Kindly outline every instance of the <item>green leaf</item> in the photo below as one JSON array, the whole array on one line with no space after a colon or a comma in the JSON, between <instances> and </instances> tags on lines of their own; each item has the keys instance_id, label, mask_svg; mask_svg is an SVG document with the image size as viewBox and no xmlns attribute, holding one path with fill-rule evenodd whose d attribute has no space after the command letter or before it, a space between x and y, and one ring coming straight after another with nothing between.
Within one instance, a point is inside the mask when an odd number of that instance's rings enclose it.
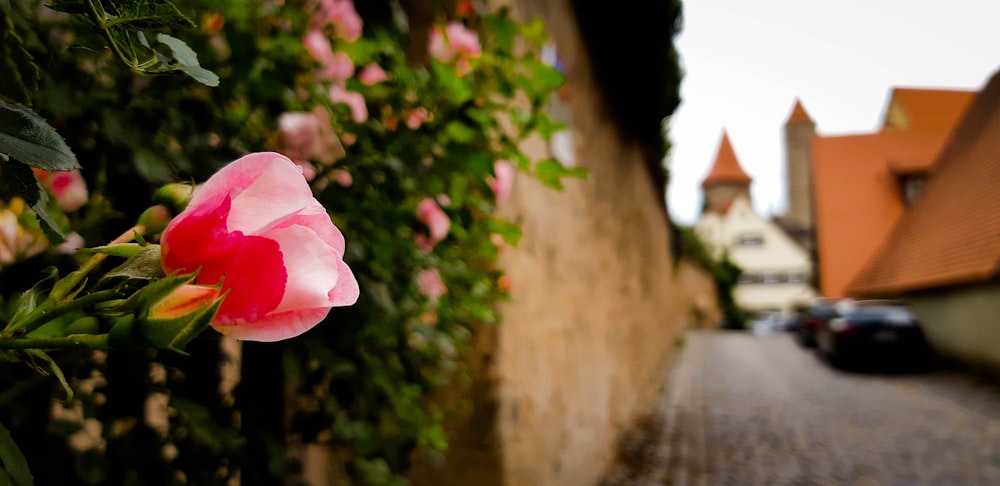
<instances>
[{"instance_id":1,"label":"green leaf","mask_svg":"<svg viewBox=\"0 0 1000 486\"><path fill-rule=\"evenodd\" d=\"M197 58L197 53L181 40L166 34L158 34L157 39L159 42L168 46L172 52L174 59L181 65L176 68L203 84L212 87L218 86L220 81L218 76L211 71L201 67Z\"/></svg>"},{"instance_id":2,"label":"green leaf","mask_svg":"<svg viewBox=\"0 0 1000 486\"><path fill-rule=\"evenodd\" d=\"M25 200L42 223L41 227L49 241L53 245L57 245L67 240L61 228L49 212L49 200L48 195L35 176L30 167L22 163L11 160L6 163L0 163L0 185L3 189L0 194L9 195L18 195Z\"/></svg>"},{"instance_id":3,"label":"green leaf","mask_svg":"<svg viewBox=\"0 0 1000 486\"><path fill-rule=\"evenodd\" d=\"M78 161L61 136L41 117L25 106L0 101L0 153L29 166L51 171L67 171L80 168Z\"/></svg>"},{"instance_id":4,"label":"green leaf","mask_svg":"<svg viewBox=\"0 0 1000 486\"><path fill-rule=\"evenodd\" d=\"M33 357L38 358L46 362L49 366L49 370L58 380L66 393L65 401L68 402L73 399L74 393L67 381L64 374L58 365L48 354L41 350L35 349L29 349L24 352Z\"/></svg>"},{"instance_id":5,"label":"green leaf","mask_svg":"<svg viewBox=\"0 0 1000 486\"><path fill-rule=\"evenodd\" d=\"M524 81L529 82L536 86L534 90L540 93L547 93L555 90L561 87L564 83L565 79L559 71L552 67L536 60L525 60L522 65L528 69L530 73Z\"/></svg>"},{"instance_id":6,"label":"green leaf","mask_svg":"<svg viewBox=\"0 0 1000 486\"><path fill-rule=\"evenodd\" d=\"M20 295L17 300L14 313L4 331L5 333L14 332L19 326L17 324L35 311L39 304L44 299L43 295L47 294L53 284L58 278L58 272L53 266L46 270L46 276L40 280L31 288Z\"/></svg>"},{"instance_id":7,"label":"green leaf","mask_svg":"<svg viewBox=\"0 0 1000 486\"><path fill-rule=\"evenodd\" d=\"M5 470L9 475L15 485L20 486L28 486L33 485L33 478L26 460L7 429L0 422L0 460L3 464Z\"/></svg>"},{"instance_id":8,"label":"green leaf","mask_svg":"<svg viewBox=\"0 0 1000 486\"><path fill-rule=\"evenodd\" d=\"M120 244L82 249L81 251L97 253L126 258L132 257L142 252L145 248L144 246L133 243L127 243L125 244Z\"/></svg>"},{"instance_id":9,"label":"green leaf","mask_svg":"<svg viewBox=\"0 0 1000 486\"><path fill-rule=\"evenodd\" d=\"M148 30L169 28L182 29L194 28L195 24L180 12L174 4L167 0L119 0L111 2L104 0L50 0L48 7L61 12L80 15L91 14L91 3L95 8L99 17L93 20L102 28L116 28L131 30Z\"/></svg>"},{"instance_id":10,"label":"green leaf","mask_svg":"<svg viewBox=\"0 0 1000 486\"><path fill-rule=\"evenodd\" d=\"M488 221L488 228L491 233L499 234L507 244L516 247L522 235L522 230L518 224L498 218L493 218Z\"/></svg>"},{"instance_id":11,"label":"green leaf","mask_svg":"<svg viewBox=\"0 0 1000 486\"><path fill-rule=\"evenodd\" d=\"M132 279L137 279L150 280L162 277L164 274L161 265L161 249L160 245L148 245L139 249L139 251L133 254L122 264L108 272L104 278L124 277ZM135 248L129 247L128 252L134 252ZM127 246L125 245L115 245L118 246Z\"/></svg>"},{"instance_id":12,"label":"green leaf","mask_svg":"<svg viewBox=\"0 0 1000 486\"><path fill-rule=\"evenodd\" d=\"M451 101L457 104L463 103L472 96L471 90L462 78L457 75L455 67L435 60L431 60L430 65L438 83Z\"/></svg>"}]
</instances>

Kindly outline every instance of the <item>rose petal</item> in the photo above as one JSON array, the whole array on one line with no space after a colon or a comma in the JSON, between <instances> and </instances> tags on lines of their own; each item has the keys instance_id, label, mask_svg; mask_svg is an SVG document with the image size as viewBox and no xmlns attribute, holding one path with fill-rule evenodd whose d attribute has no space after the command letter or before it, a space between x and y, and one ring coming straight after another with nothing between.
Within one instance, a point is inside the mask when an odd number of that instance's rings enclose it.
<instances>
[{"instance_id":1,"label":"rose petal","mask_svg":"<svg viewBox=\"0 0 1000 486\"><path fill-rule=\"evenodd\" d=\"M360 295L360 290L359 285L352 271L343 260L338 260L338 280L337 284L328 294L328 298L331 305L336 307L352 305L356 303Z\"/></svg>"},{"instance_id":2,"label":"rose petal","mask_svg":"<svg viewBox=\"0 0 1000 486\"><path fill-rule=\"evenodd\" d=\"M273 342L293 338L307 331L322 321L330 311L329 307L302 309L284 312L272 313L256 321L243 323L237 326L231 326L215 327L216 330L225 335L241 340L267 342Z\"/></svg>"},{"instance_id":3,"label":"rose petal","mask_svg":"<svg viewBox=\"0 0 1000 486\"><path fill-rule=\"evenodd\" d=\"M261 234L276 224L293 215L314 201L311 190L302 173L291 160L278 154L272 158L256 180L233 197L232 210L227 221L227 226L230 231L241 231L247 234Z\"/></svg>"},{"instance_id":4,"label":"rose petal","mask_svg":"<svg viewBox=\"0 0 1000 486\"><path fill-rule=\"evenodd\" d=\"M305 226L292 226L270 230L265 237L275 240L282 250L284 267L288 274L288 280L281 302L273 311L280 312L296 309L329 306L328 292L338 284L338 263L342 256L321 240L315 232Z\"/></svg>"},{"instance_id":5,"label":"rose petal","mask_svg":"<svg viewBox=\"0 0 1000 486\"><path fill-rule=\"evenodd\" d=\"M323 242L329 245L341 255L343 255L346 249L345 240L341 232L332 222L325 208L316 201L312 201L308 206L295 215L281 222L275 229L293 226L304 226L309 228L315 232Z\"/></svg>"}]
</instances>

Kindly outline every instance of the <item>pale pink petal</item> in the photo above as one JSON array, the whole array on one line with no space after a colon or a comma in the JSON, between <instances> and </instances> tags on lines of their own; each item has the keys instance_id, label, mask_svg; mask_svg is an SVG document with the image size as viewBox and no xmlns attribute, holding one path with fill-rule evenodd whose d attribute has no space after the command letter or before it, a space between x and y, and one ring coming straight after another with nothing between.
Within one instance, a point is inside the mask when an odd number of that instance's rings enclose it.
<instances>
[{"instance_id":1,"label":"pale pink petal","mask_svg":"<svg viewBox=\"0 0 1000 486\"><path fill-rule=\"evenodd\" d=\"M512 163L506 160L499 160L495 162L494 169L495 177L491 177L487 181L494 193L496 201L500 202L506 199L509 195L512 189L515 173L515 169Z\"/></svg>"},{"instance_id":2,"label":"pale pink petal","mask_svg":"<svg viewBox=\"0 0 1000 486\"><path fill-rule=\"evenodd\" d=\"M360 295L360 290L359 285L352 271L342 259L338 263L338 281L336 286L328 293L329 304L336 307L352 305L357 302Z\"/></svg>"},{"instance_id":3,"label":"pale pink petal","mask_svg":"<svg viewBox=\"0 0 1000 486\"><path fill-rule=\"evenodd\" d=\"M446 28L449 43L453 53L463 56L470 57L480 56L482 52L477 33L467 28L460 22L450 22Z\"/></svg>"},{"instance_id":4,"label":"pale pink petal","mask_svg":"<svg viewBox=\"0 0 1000 486\"><path fill-rule=\"evenodd\" d=\"M54 251L58 254L72 254L85 246L85 240L81 235L75 232L73 232L67 235L67 240L56 247Z\"/></svg>"},{"instance_id":5,"label":"pale pink petal","mask_svg":"<svg viewBox=\"0 0 1000 486\"><path fill-rule=\"evenodd\" d=\"M312 193L300 169L289 159L279 154L273 154L274 156L257 180L240 192L233 194L231 211L227 220L228 231L241 231L245 234L260 234L312 204L314 200Z\"/></svg>"},{"instance_id":6,"label":"pale pink petal","mask_svg":"<svg viewBox=\"0 0 1000 486\"><path fill-rule=\"evenodd\" d=\"M277 241L281 249L285 267L288 277L283 297L277 308L271 312L282 312L293 309L329 306L328 292L338 284L338 263L342 257L338 252L321 240L315 232L305 226L289 226L268 231L264 236Z\"/></svg>"},{"instance_id":7,"label":"pale pink petal","mask_svg":"<svg viewBox=\"0 0 1000 486\"><path fill-rule=\"evenodd\" d=\"M319 74L320 79L331 81L341 84L349 78L354 75L355 67L350 57L345 53L341 51L337 51L331 55L329 59L324 62L324 65Z\"/></svg>"},{"instance_id":8,"label":"pale pink petal","mask_svg":"<svg viewBox=\"0 0 1000 486\"><path fill-rule=\"evenodd\" d=\"M371 86L388 79L386 72L377 64L373 63L369 63L363 67L358 76L359 81L364 85Z\"/></svg>"},{"instance_id":9,"label":"pale pink petal","mask_svg":"<svg viewBox=\"0 0 1000 486\"><path fill-rule=\"evenodd\" d=\"M317 60L324 64L330 60L333 54L331 43L324 32L318 28L309 28L303 38L303 44L309 53Z\"/></svg>"},{"instance_id":10,"label":"pale pink petal","mask_svg":"<svg viewBox=\"0 0 1000 486\"><path fill-rule=\"evenodd\" d=\"M425 269L418 272L415 276L418 292L432 300L436 300L446 293L447 289L437 269Z\"/></svg>"},{"instance_id":11,"label":"pale pink petal","mask_svg":"<svg viewBox=\"0 0 1000 486\"><path fill-rule=\"evenodd\" d=\"M368 119L368 113L366 104L363 96L359 93L347 90L339 86L331 86L329 93L330 100L335 103L342 103L347 104L351 111L353 120L357 123L362 123Z\"/></svg>"},{"instance_id":12,"label":"pale pink petal","mask_svg":"<svg viewBox=\"0 0 1000 486\"><path fill-rule=\"evenodd\" d=\"M331 23L336 27L337 35L349 42L354 42L361 36L363 25L362 20L357 13L351 0L324 0L322 4L326 19L326 21Z\"/></svg>"},{"instance_id":13,"label":"pale pink petal","mask_svg":"<svg viewBox=\"0 0 1000 486\"><path fill-rule=\"evenodd\" d=\"M266 342L273 342L293 338L309 330L322 321L329 313L331 307L319 307L321 308L300 309L268 314L257 320L238 323L238 325L218 326L212 326L220 333L240 340Z\"/></svg>"},{"instance_id":14,"label":"pale pink petal","mask_svg":"<svg viewBox=\"0 0 1000 486\"><path fill-rule=\"evenodd\" d=\"M345 253L345 240L341 232L332 222L329 215L324 207L314 200L299 212L276 225L275 228L283 228L293 226L303 226L308 228L317 234L322 241L329 245L341 255Z\"/></svg>"},{"instance_id":15,"label":"pale pink petal","mask_svg":"<svg viewBox=\"0 0 1000 486\"><path fill-rule=\"evenodd\" d=\"M448 43L444 37L444 33L440 27L435 27L429 32L428 49L428 55L434 59L443 62L451 62L454 58L454 54L449 47Z\"/></svg>"},{"instance_id":16,"label":"pale pink petal","mask_svg":"<svg viewBox=\"0 0 1000 486\"><path fill-rule=\"evenodd\" d=\"M237 194L258 180L263 172L269 168L275 159L288 159L280 154L269 152L261 152L247 155L225 166L221 169L206 182L197 187L188 204L189 208L203 206L209 202L213 202L212 206L218 205L216 201L223 199L226 195L233 195Z\"/></svg>"},{"instance_id":17,"label":"pale pink petal","mask_svg":"<svg viewBox=\"0 0 1000 486\"><path fill-rule=\"evenodd\" d=\"M430 243L435 244L446 237L450 228L450 220L447 216L434 200L430 198L426 198L419 203L416 211L417 219L425 224L429 228Z\"/></svg>"},{"instance_id":18,"label":"pale pink petal","mask_svg":"<svg viewBox=\"0 0 1000 486\"><path fill-rule=\"evenodd\" d=\"M343 187L349 187L353 185L353 178L351 173L347 170L337 169L332 172L332 176L337 184Z\"/></svg>"}]
</instances>

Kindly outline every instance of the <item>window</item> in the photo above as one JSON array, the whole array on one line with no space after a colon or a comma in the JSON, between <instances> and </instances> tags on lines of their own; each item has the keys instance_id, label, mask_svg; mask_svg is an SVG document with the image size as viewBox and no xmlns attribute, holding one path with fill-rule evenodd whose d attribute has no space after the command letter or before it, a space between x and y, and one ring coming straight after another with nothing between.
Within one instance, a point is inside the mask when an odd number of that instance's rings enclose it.
<instances>
[{"instance_id":1,"label":"window","mask_svg":"<svg viewBox=\"0 0 1000 486\"><path fill-rule=\"evenodd\" d=\"M763 245L764 239L762 234L758 233L741 233L736 240L736 246L745 247L752 247L759 246Z\"/></svg>"},{"instance_id":2,"label":"window","mask_svg":"<svg viewBox=\"0 0 1000 486\"><path fill-rule=\"evenodd\" d=\"M905 205L910 205L920 194L923 190L927 181L926 176L920 175L908 175L900 177L899 181L900 183L901 196Z\"/></svg>"},{"instance_id":3,"label":"window","mask_svg":"<svg viewBox=\"0 0 1000 486\"><path fill-rule=\"evenodd\" d=\"M777 271L765 271L763 274L763 284L774 284L781 283L783 274L783 272Z\"/></svg>"},{"instance_id":4,"label":"window","mask_svg":"<svg viewBox=\"0 0 1000 486\"><path fill-rule=\"evenodd\" d=\"M787 278L787 282L791 284L798 284L805 283L806 275L805 277L805 272L801 271L793 271L788 271Z\"/></svg>"}]
</instances>

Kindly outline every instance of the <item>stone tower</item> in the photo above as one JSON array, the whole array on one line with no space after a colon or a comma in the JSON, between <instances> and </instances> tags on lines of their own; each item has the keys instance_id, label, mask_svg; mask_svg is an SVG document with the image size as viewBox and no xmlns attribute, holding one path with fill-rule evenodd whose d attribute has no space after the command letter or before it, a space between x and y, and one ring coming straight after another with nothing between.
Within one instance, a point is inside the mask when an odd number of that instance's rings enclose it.
<instances>
[{"instance_id":1,"label":"stone tower","mask_svg":"<svg viewBox=\"0 0 1000 486\"><path fill-rule=\"evenodd\" d=\"M738 196L743 196L750 200L750 185L752 180L741 167L737 159L726 132L724 131L713 167L702 183L705 201L705 210L724 213L734 199Z\"/></svg>"},{"instance_id":2,"label":"stone tower","mask_svg":"<svg viewBox=\"0 0 1000 486\"><path fill-rule=\"evenodd\" d=\"M789 202L788 211L781 219L782 224L790 235L808 250L815 249L815 208L811 142L815 132L815 124L804 108L800 100L796 99L794 107L785 125L786 170Z\"/></svg>"}]
</instances>

